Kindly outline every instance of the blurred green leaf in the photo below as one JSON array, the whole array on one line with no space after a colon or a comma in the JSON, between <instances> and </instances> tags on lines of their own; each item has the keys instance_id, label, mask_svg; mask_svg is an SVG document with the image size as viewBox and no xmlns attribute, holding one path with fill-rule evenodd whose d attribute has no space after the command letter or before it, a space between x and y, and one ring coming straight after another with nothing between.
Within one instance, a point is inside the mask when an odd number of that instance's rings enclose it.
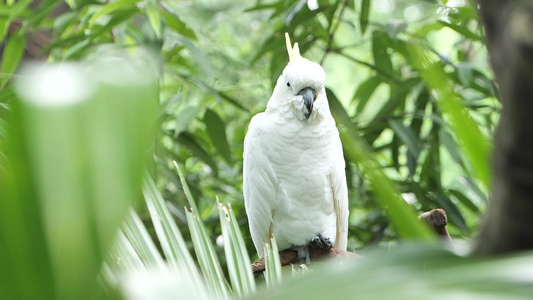
<instances>
[{"instance_id":1,"label":"blurred green leaf","mask_svg":"<svg viewBox=\"0 0 533 300\"><path fill-rule=\"evenodd\" d=\"M160 38L161 36L161 22L159 18L159 14L157 6L157 4L155 0L151 0L146 2L146 12L150 23L157 37Z\"/></svg>"},{"instance_id":2,"label":"blurred green leaf","mask_svg":"<svg viewBox=\"0 0 533 300\"><path fill-rule=\"evenodd\" d=\"M2 212L12 215L6 219L10 226L0 226L0 240L9 241L8 255L0 258L10 261L9 265L15 269L11 294L19 294L18 298L26 298L33 292L46 298L63 299L89 299L102 292L97 278L101 265L132 200L138 195L147 152L152 138L151 124L157 96L154 73L145 65L127 58L116 57L110 65L108 58L101 58L91 64L34 66L28 69L16 87L20 101L13 102L13 111L7 145L18 152L8 152L8 174L2 174L2 190L8 191L2 199ZM21 243L11 240L21 234L32 239L22 241L27 251L46 243L38 252L43 254L26 256ZM36 257L31 270L26 268L28 257ZM47 286L30 281L33 276L39 277ZM27 217L35 218L35 223L23 224L17 222L28 222ZM22 214L19 209L34 207ZM20 286L32 292L21 291ZM127 70L129 75L118 74ZM31 284L32 289L27 289L27 284ZM22 187L26 192L18 191Z\"/></svg>"},{"instance_id":3,"label":"blurred green leaf","mask_svg":"<svg viewBox=\"0 0 533 300\"><path fill-rule=\"evenodd\" d=\"M453 189L449 191L453 197L454 197L460 202L472 211L472 212L479 213L480 211L479 207L474 204L470 199L470 198L464 195L464 194L457 190L453 190Z\"/></svg>"},{"instance_id":4,"label":"blurred green leaf","mask_svg":"<svg viewBox=\"0 0 533 300\"><path fill-rule=\"evenodd\" d=\"M274 291L270 289L263 289L257 294L256 299L315 299L328 298L333 294L340 299L349 299L355 296L362 299L390 299L407 300L435 298L452 299L458 297L469 299L485 299L489 297L496 299L528 299L533 291L530 278L524 279L523 269L532 267L532 253L495 258L467 258L458 256L450 252L431 248L416 244L397 248L377 251L363 258L350 259L337 264L333 263L304 276L298 277L277 286Z\"/></svg>"},{"instance_id":5,"label":"blurred green leaf","mask_svg":"<svg viewBox=\"0 0 533 300\"><path fill-rule=\"evenodd\" d=\"M103 16L110 14L118 10L128 9L126 8L134 7L138 1L139 0L118 0L114 2L111 2L103 6L93 14L90 18L88 22L88 27L93 27L98 19Z\"/></svg>"},{"instance_id":6,"label":"blurred green leaf","mask_svg":"<svg viewBox=\"0 0 533 300\"><path fill-rule=\"evenodd\" d=\"M195 156L205 162L211 169L216 177L219 170L217 165L215 161L211 155L198 143L195 136L187 132L182 132L177 138L179 145L186 147L190 152L194 156Z\"/></svg>"},{"instance_id":7,"label":"blurred green leaf","mask_svg":"<svg viewBox=\"0 0 533 300\"><path fill-rule=\"evenodd\" d=\"M385 26L386 31L389 37L395 39L399 33L402 33L406 31L408 27L408 22L403 20L394 19L388 21Z\"/></svg>"},{"instance_id":8,"label":"blurred green leaf","mask_svg":"<svg viewBox=\"0 0 533 300\"><path fill-rule=\"evenodd\" d=\"M213 144L218 151L226 161L228 164L232 164L231 152L227 140L226 133L225 129L226 129L224 122L217 113L212 110L208 109L204 115L204 121L206 125L207 132Z\"/></svg>"},{"instance_id":9,"label":"blurred green leaf","mask_svg":"<svg viewBox=\"0 0 533 300\"><path fill-rule=\"evenodd\" d=\"M192 120L193 120L201 113L203 109L199 107L191 105L190 105L186 107L180 112L179 112L176 118L174 129L174 136L178 136L187 129Z\"/></svg>"},{"instance_id":10,"label":"blurred green leaf","mask_svg":"<svg viewBox=\"0 0 533 300\"><path fill-rule=\"evenodd\" d=\"M489 153L491 152L489 144L484 138L477 124L471 118L460 102L460 98L453 89L449 87L449 81L440 62L432 62L431 54L420 46L412 44L403 44L403 51L410 59L414 66L420 73L429 88L437 93L439 100L439 105L447 116L451 118L451 124L455 134L459 138L460 145L469 161L476 177L480 179L485 188L489 187L491 174L489 166Z\"/></svg>"},{"instance_id":11,"label":"blurred green leaf","mask_svg":"<svg viewBox=\"0 0 533 300\"><path fill-rule=\"evenodd\" d=\"M356 113L362 112L365 106L370 98L377 88L382 82L379 77L375 76L376 77L371 77L359 85L359 87L357 88L352 100L359 99L356 109Z\"/></svg>"},{"instance_id":12,"label":"blurred green leaf","mask_svg":"<svg viewBox=\"0 0 533 300\"><path fill-rule=\"evenodd\" d=\"M9 19L11 20L15 19L21 15L24 11L32 2L31 0L23 0L19 1L16 1L13 6L12 6L8 9Z\"/></svg>"},{"instance_id":13,"label":"blurred green leaf","mask_svg":"<svg viewBox=\"0 0 533 300\"><path fill-rule=\"evenodd\" d=\"M361 3L360 21L361 35L364 35L365 34L369 19L369 14L370 10L371 2L370 0L362 0Z\"/></svg>"},{"instance_id":14,"label":"blurred green leaf","mask_svg":"<svg viewBox=\"0 0 533 300\"><path fill-rule=\"evenodd\" d=\"M416 158L419 156L419 150L420 146L419 146L417 137L413 134L412 130L404 125L404 124L397 120L389 120L389 124L394 131L408 148L409 153Z\"/></svg>"},{"instance_id":15,"label":"blurred green leaf","mask_svg":"<svg viewBox=\"0 0 533 300\"><path fill-rule=\"evenodd\" d=\"M459 25L446 22L442 21L437 21L441 24L463 35L467 38L474 41L482 41L482 38L478 35L470 31L465 27Z\"/></svg>"},{"instance_id":16,"label":"blurred green leaf","mask_svg":"<svg viewBox=\"0 0 533 300\"><path fill-rule=\"evenodd\" d=\"M204 54L202 50L201 50L190 40L185 36L180 36L182 37L178 37L179 41L187 48L198 63L202 69L204 73L204 75L210 78L213 76L213 71L212 67L207 58Z\"/></svg>"},{"instance_id":17,"label":"blurred green leaf","mask_svg":"<svg viewBox=\"0 0 533 300\"><path fill-rule=\"evenodd\" d=\"M0 89L2 89L11 78L12 74L15 72L22 57L24 53L24 49L26 44L26 37L22 31L18 31L10 35L7 41L3 50L2 56L1 73L6 75L1 77L0 82Z\"/></svg>"},{"instance_id":18,"label":"blurred green leaf","mask_svg":"<svg viewBox=\"0 0 533 300\"><path fill-rule=\"evenodd\" d=\"M452 200L440 194L436 194L436 201L440 206L442 208L445 210L448 217L448 220L452 222L451 223L455 225L465 232L469 230L464 219L461 213L457 207L453 202Z\"/></svg>"},{"instance_id":19,"label":"blurred green leaf","mask_svg":"<svg viewBox=\"0 0 533 300\"><path fill-rule=\"evenodd\" d=\"M365 174L372 184L378 200L382 208L387 210L388 215L401 236L408 238L414 238L428 241L432 241L434 238L433 234L417 220L414 210L401 198L391 182L386 176L377 162L370 153L369 149L369 145L364 143L358 135L356 129L350 121L345 117L346 113L341 110L342 105L336 104L337 109L331 111L336 120L345 153L350 159L358 164L363 174ZM328 95L328 99L330 103L340 102L331 91Z\"/></svg>"},{"instance_id":20,"label":"blurred green leaf","mask_svg":"<svg viewBox=\"0 0 533 300\"><path fill-rule=\"evenodd\" d=\"M461 165L463 164L462 157L457 144L449 132L443 128L439 131L439 138L441 142L452 158L457 164Z\"/></svg>"},{"instance_id":21,"label":"blurred green leaf","mask_svg":"<svg viewBox=\"0 0 533 300\"><path fill-rule=\"evenodd\" d=\"M456 65L456 66L458 77L460 81L463 85L467 85L472 81L473 73L471 65L467 63L460 63Z\"/></svg>"},{"instance_id":22,"label":"blurred green leaf","mask_svg":"<svg viewBox=\"0 0 533 300\"><path fill-rule=\"evenodd\" d=\"M387 36L383 32L379 31L374 31L372 34L372 51L374 59L374 64L376 68L385 73L391 75L393 74L393 68L390 56L388 53L388 46L389 42Z\"/></svg>"},{"instance_id":23,"label":"blurred green leaf","mask_svg":"<svg viewBox=\"0 0 533 300\"><path fill-rule=\"evenodd\" d=\"M188 27L187 24L180 20L180 18L174 14L171 14L167 12L163 11L159 13L163 16L163 17L167 25L175 31L180 34L184 36L193 40L197 39L195 32Z\"/></svg>"}]
</instances>

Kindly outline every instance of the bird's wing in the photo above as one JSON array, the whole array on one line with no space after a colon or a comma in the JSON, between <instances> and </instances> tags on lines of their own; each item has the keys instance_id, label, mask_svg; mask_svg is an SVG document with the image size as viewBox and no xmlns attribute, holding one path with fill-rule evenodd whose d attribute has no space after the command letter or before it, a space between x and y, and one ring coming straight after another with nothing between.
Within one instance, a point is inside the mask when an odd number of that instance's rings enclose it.
<instances>
[{"instance_id":1,"label":"bird's wing","mask_svg":"<svg viewBox=\"0 0 533 300\"><path fill-rule=\"evenodd\" d=\"M336 239L334 247L341 250L346 250L347 246L349 209L347 185L345 171L345 164L342 151L342 145L338 136L334 137L334 142L332 143L333 151L334 165L335 167L332 174L331 185L333 190L334 206L337 220L336 223Z\"/></svg>"},{"instance_id":2,"label":"bird's wing","mask_svg":"<svg viewBox=\"0 0 533 300\"><path fill-rule=\"evenodd\" d=\"M248 217L251 235L256 249L260 258L264 257L264 244L269 243L269 239L271 234L272 212L276 204L277 179L273 170L271 163L265 153L267 142L265 139L264 133L268 125L265 120L266 116L262 113L255 116L251 120L244 144L243 185L246 212Z\"/></svg>"}]
</instances>

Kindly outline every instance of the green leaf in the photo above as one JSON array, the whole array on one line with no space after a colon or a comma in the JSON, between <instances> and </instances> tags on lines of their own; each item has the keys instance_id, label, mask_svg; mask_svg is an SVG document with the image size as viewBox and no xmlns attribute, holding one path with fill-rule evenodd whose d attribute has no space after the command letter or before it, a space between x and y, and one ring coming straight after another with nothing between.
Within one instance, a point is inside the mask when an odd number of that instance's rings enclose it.
<instances>
[{"instance_id":1,"label":"green leaf","mask_svg":"<svg viewBox=\"0 0 533 300\"><path fill-rule=\"evenodd\" d=\"M369 14L370 10L371 2L370 0L362 0L361 7L360 19L361 35L365 35L364 34L366 31L369 19Z\"/></svg>"},{"instance_id":2,"label":"green leaf","mask_svg":"<svg viewBox=\"0 0 533 300\"><path fill-rule=\"evenodd\" d=\"M71 46L63 55L64 59L72 59L81 56L84 52L91 44L91 40L89 39L85 39Z\"/></svg>"},{"instance_id":3,"label":"green leaf","mask_svg":"<svg viewBox=\"0 0 533 300\"><path fill-rule=\"evenodd\" d=\"M217 299L229 299L230 295L230 292L226 282L212 243L208 236L204 225L197 215L192 212L186 211L187 220L191 234L191 238L193 242L194 247L198 262L204 276L211 295Z\"/></svg>"},{"instance_id":4,"label":"green leaf","mask_svg":"<svg viewBox=\"0 0 533 300\"><path fill-rule=\"evenodd\" d=\"M461 213L455 204L448 198L440 194L436 194L436 201L446 212L449 221L465 232L468 232L468 228L466 224L466 222Z\"/></svg>"},{"instance_id":5,"label":"green leaf","mask_svg":"<svg viewBox=\"0 0 533 300\"><path fill-rule=\"evenodd\" d=\"M443 28L445 26L441 23L437 22L429 22L429 23L421 27L415 31L415 34L421 36L427 36L430 32L435 31L437 31Z\"/></svg>"},{"instance_id":6,"label":"green leaf","mask_svg":"<svg viewBox=\"0 0 533 300\"><path fill-rule=\"evenodd\" d=\"M408 25L407 21L403 20L394 19L387 21L387 22L385 26L386 31L389 37L395 39L399 33L401 33L405 32L408 26Z\"/></svg>"},{"instance_id":7,"label":"green leaf","mask_svg":"<svg viewBox=\"0 0 533 300\"><path fill-rule=\"evenodd\" d=\"M7 255L0 255L0 264L8 270L11 284L9 294L19 295L15 299L94 299L101 290L98 275L102 264L133 199L138 196L150 143L153 141L152 124L157 96L155 73L147 66L131 59L113 57L111 64L105 57L87 64L47 64L28 68L15 87L20 101L12 101L6 156L9 164L0 175L0 187L2 191L0 217L0 241L8 251ZM69 92L65 94L64 86L70 86Z\"/></svg>"},{"instance_id":8,"label":"green leaf","mask_svg":"<svg viewBox=\"0 0 533 300\"><path fill-rule=\"evenodd\" d=\"M265 254L264 261L265 259L265 277L267 285L270 288L274 287L282 283L282 275L280 259L277 244L275 238L270 238L270 244L266 243L264 248Z\"/></svg>"},{"instance_id":9,"label":"green leaf","mask_svg":"<svg viewBox=\"0 0 533 300\"><path fill-rule=\"evenodd\" d=\"M152 0L147 2L146 11L150 24L156 35L156 37L160 38L161 36L161 22L159 18L159 13L156 2Z\"/></svg>"},{"instance_id":10,"label":"green leaf","mask_svg":"<svg viewBox=\"0 0 533 300\"><path fill-rule=\"evenodd\" d=\"M408 148L409 153L416 158L419 156L419 145L417 137L413 133L411 129L407 127L401 122L397 120L389 120L388 122L391 127L394 131Z\"/></svg>"},{"instance_id":11,"label":"green leaf","mask_svg":"<svg viewBox=\"0 0 533 300\"><path fill-rule=\"evenodd\" d=\"M9 23L7 19L2 17L0 17L0 41L4 41L5 37L7 33L8 27L9 29Z\"/></svg>"},{"instance_id":12,"label":"green leaf","mask_svg":"<svg viewBox=\"0 0 533 300\"><path fill-rule=\"evenodd\" d=\"M460 202L473 212L475 213L479 213L480 211L479 207L472 202L469 197L465 196L463 193L457 190L451 189L453 190L449 190L449 191L453 197L454 197Z\"/></svg>"},{"instance_id":13,"label":"green leaf","mask_svg":"<svg viewBox=\"0 0 533 300\"><path fill-rule=\"evenodd\" d=\"M253 299L330 299L333 292L337 299L384 299L417 300L427 299L429 292L441 299L453 299L460 297L467 299L484 299L488 297L496 299L528 299L533 292L531 281L524 279L524 270L533 267L532 260L533 256L531 252L508 256L499 256L495 258L466 257L453 254L453 252L417 244L397 247L386 247L380 250L373 250L371 254L362 258L348 259L341 264L333 264L281 284L272 289L260 290Z\"/></svg>"},{"instance_id":14,"label":"green leaf","mask_svg":"<svg viewBox=\"0 0 533 300\"><path fill-rule=\"evenodd\" d=\"M191 276L198 286L201 286L201 278L197 269L196 264L188 250L186 243L183 237L161 195L152 179L146 175L144 182L143 193L159 242L167 260L172 267L176 270L186 272Z\"/></svg>"},{"instance_id":15,"label":"green leaf","mask_svg":"<svg viewBox=\"0 0 533 300\"><path fill-rule=\"evenodd\" d=\"M472 119L460 101L461 98L450 85L449 79L444 71L443 65L439 61L433 62L432 57L432 53L418 45L404 43L400 49L418 71L428 86L435 94L439 100L438 104L444 113L450 118L452 127L468 162L469 166L473 169L473 173L481 182L486 189L490 186L491 174L489 159L491 150L489 143L484 137L479 127Z\"/></svg>"},{"instance_id":16,"label":"green leaf","mask_svg":"<svg viewBox=\"0 0 533 300\"><path fill-rule=\"evenodd\" d=\"M241 298L252 295L256 291L255 282L251 267L251 264L244 240L231 206L227 207L219 203L218 204L219 215L224 241L224 247L229 276L232 284L233 289L237 296Z\"/></svg>"},{"instance_id":17,"label":"green leaf","mask_svg":"<svg viewBox=\"0 0 533 300\"><path fill-rule=\"evenodd\" d=\"M108 3L95 12L89 20L88 25L91 29L95 24L98 18L102 17L102 16L110 14L117 10L121 10L134 7L138 1L139 0L119 0L117 1Z\"/></svg>"},{"instance_id":18,"label":"green leaf","mask_svg":"<svg viewBox=\"0 0 533 300\"><path fill-rule=\"evenodd\" d=\"M184 36L180 36L182 37L178 37L178 38L187 49L189 50L191 54L198 63L205 74L208 78L212 77L214 73L211 65L209 61L205 55L202 50L201 50L190 40L186 37Z\"/></svg>"},{"instance_id":19,"label":"green leaf","mask_svg":"<svg viewBox=\"0 0 533 300\"><path fill-rule=\"evenodd\" d=\"M109 252L109 255L106 260L106 264L112 268L116 272L134 272L142 269L146 269L147 267L143 261L139 253L135 248L130 240L129 240L121 229L117 234L117 236L113 245Z\"/></svg>"},{"instance_id":20,"label":"green leaf","mask_svg":"<svg viewBox=\"0 0 533 300\"><path fill-rule=\"evenodd\" d=\"M202 108L196 106L190 105L180 111L176 117L176 121L174 127L174 136L179 136L182 132L186 131L188 127L192 120L193 120L202 112Z\"/></svg>"},{"instance_id":21,"label":"green leaf","mask_svg":"<svg viewBox=\"0 0 533 300\"><path fill-rule=\"evenodd\" d=\"M356 109L356 113L362 112L365 106L372 95L376 89L382 82L378 76L373 76L375 77L371 77L362 83L357 89L353 97L352 101L359 99Z\"/></svg>"},{"instance_id":22,"label":"green leaf","mask_svg":"<svg viewBox=\"0 0 533 300\"><path fill-rule=\"evenodd\" d=\"M387 211L389 217L401 236L408 238L415 238L428 241L434 240L434 234L429 231L424 225L419 222L413 209L403 200L374 157L371 155L370 146L363 141L359 136L356 128L350 120L346 112L332 91L328 92L328 99L330 103L337 103L331 111L336 121L345 154L360 168L360 174L364 174L372 184L374 190L377 195L376 199L383 209Z\"/></svg>"},{"instance_id":23,"label":"green leaf","mask_svg":"<svg viewBox=\"0 0 533 300\"><path fill-rule=\"evenodd\" d=\"M463 85L468 86L469 84L472 80L473 76L473 72L472 67L470 63L466 63L462 62L456 65L456 73L457 71L458 78Z\"/></svg>"},{"instance_id":24,"label":"green leaf","mask_svg":"<svg viewBox=\"0 0 533 300\"><path fill-rule=\"evenodd\" d=\"M167 25L171 28L176 32L180 34L193 40L197 39L195 32L189 28L187 24L182 21L177 15L168 13L168 12L163 11L159 13L163 16L163 17Z\"/></svg>"},{"instance_id":25,"label":"green leaf","mask_svg":"<svg viewBox=\"0 0 533 300\"><path fill-rule=\"evenodd\" d=\"M209 109L207 109L204 116L204 121L206 125L207 132L213 144L218 151L226 161L229 165L232 163L231 152L227 140L225 128L226 128L224 121L221 119L217 113Z\"/></svg>"},{"instance_id":26,"label":"green leaf","mask_svg":"<svg viewBox=\"0 0 533 300\"><path fill-rule=\"evenodd\" d=\"M12 20L13 20L19 17L32 1L33 0L19 0L21 1L16 1L14 6L12 6L9 10L9 19Z\"/></svg>"},{"instance_id":27,"label":"green leaf","mask_svg":"<svg viewBox=\"0 0 533 300\"><path fill-rule=\"evenodd\" d=\"M466 27L438 20L440 21L437 22L455 31L469 39L475 41L483 41L482 37L468 30Z\"/></svg>"},{"instance_id":28,"label":"green leaf","mask_svg":"<svg viewBox=\"0 0 533 300\"><path fill-rule=\"evenodd\" d=\"M455 141L451 135L446 129L442 128L441 128L439 132L439 139L441 142L443 144L453 160L459 165L463 165L462 156L460 152L458 144Z\"/></svg>"},{"instance_id":29,"label":"green leaf","mask_svg":"<svg viewBox=\"0 0 533 300\"><path fill-rule=\"evenodd\" d=\"M2 88L6 85L10 78L11 77L5 77L5 75L12 75L15 72L22 57L23 56L26 43L26 38L23 32L20 30L13 34L9 37L3 50L2 57L1 73L4 74L0 81L0 88Z\"/></svg>"},{"instance_id":30,"label":"green leaf","mask_svg":"<svg viewBox=\"0 0 533 300\"><path fill-rule=\"evenodd\" d=\"M399 154L400 140L399 135L395 134L392 139L392 141L390 145L391 155L393 163L394 168L399 171L400 167L399 158ZM410 172L410 174L414 173L414 172ZM410 160L409 162L408 160L408 166L409 164ZM411 168L409 168L410 170L411 171Z\"/></svg>"},{"instance_id":31,"label":"green leaf","mask_svg":"<svg viewBox=\"0 0 533 300\"><path fill-rule=\"evenodd\" d=\"M153 267L157 266L161 268L164 267L165 263L159 251L152 240L146 228L137 214L133 209L130 209L129 214L128 214L122 227L122 230L126 238L129 240L144 263Z\"/></svg>"},{"instance_id":32,"label":"green leaf","mask_svg":"<svg viewBox=\"0 0 533 300\"><path fill-rule=\"evenodd\" d=\"M388 53L389 41L387 35L382 32L378 31L374 31L372 34L372 52L373 54L375 67L386 74L393 75L393 68L390 56Z\"/></svg>"},{"instance_id":33,"label":"green leaf","mask_svg":"<svg viewBox=\"0 0 533 300\"><path fill-rule=\"evenodd\" d=\"M186 197L191 207L191 211L186 211L187 219L196 255L206 281L207 285L210 289L210 295L219 299L228 299L230 295L230 291L225 279L213 246L206 229L199 216L199 212L179 165L174 161L173 163L178 173Z\"/></svg>"},{"instance_id":34,"label":"green leaf","mask_svg":"<svg viewBox=\"0 0 533 300\"><path fill-rule=\"evenodd\" d=\"M190 191L189 187L187 183L184 175L181 169L176 161L173 161L173 165L174 165L178 174L182 188L190 207L193 213L199 215L199 212L194 199Z\"/></svg>"},{"instance_id":35,"label":"green leaf","mask_svg":"<svg viewBox=\"0 0 533 300\"><path fill-rule=\"evenodd\" d=\"M177 138L178 144L187 148L193 156L195 156L206 163L212 170L216 177L218 174L218 168L217 164L213 158L198 142L196 136L187 132L182 132Z\"/></svg>"},{"instance_id":36,"label":"green leaf","mask_svg":"<svg viewBox=\"0 0 533 300\"><path fill-rule=\"evenodd\" d=\"M36 10L32 10L28 15L25 20L28 24L35 24L33 25L41 24L45 18L51 14L57 6L63 2L64 1L52 0L43 0L40 4L38 9Z\"/></svg>"}]
</instances>

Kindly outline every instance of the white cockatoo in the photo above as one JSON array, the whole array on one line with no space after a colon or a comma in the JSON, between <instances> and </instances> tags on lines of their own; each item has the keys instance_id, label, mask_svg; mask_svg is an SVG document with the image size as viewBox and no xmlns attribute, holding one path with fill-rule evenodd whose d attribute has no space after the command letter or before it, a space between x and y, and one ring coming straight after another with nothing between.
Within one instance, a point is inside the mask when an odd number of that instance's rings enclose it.
<instances>
[{"instance_id":1,"label":"white cockatoo","mask_svg":"<svg viewBox=\"0 0 533 300\"><path fill-rule=\"evenodd\" d=\"M245 204L252 238L259 257L264 257L264 247L274 236L279 250L291 249L297 251L300 263L310 264L308 244L313 243L325 249L333 247L346 251L349 210L344 158L339 134L329 108L325 90L325 72L320 65L302 57L296 42L293 48L287 33L286 42L289 55L289 62L278 79L272 95L267 104L266 111L255 115L251 120L244 144L243 184Z\"/></svg>"}]
</instances>

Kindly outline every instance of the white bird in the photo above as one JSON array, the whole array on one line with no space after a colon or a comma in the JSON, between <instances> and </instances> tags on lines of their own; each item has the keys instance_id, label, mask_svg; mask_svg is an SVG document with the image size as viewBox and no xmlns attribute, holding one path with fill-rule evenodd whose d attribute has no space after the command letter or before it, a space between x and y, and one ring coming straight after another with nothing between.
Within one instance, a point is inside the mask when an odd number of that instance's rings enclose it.
<instances>
[{"instance_id":1,"label":"white bird","mask_svg":"<svg viewBox=\"0 0 533 300\"><path fill-rule=\"evenodd\" d=\"M286 32L286 42L289 55L289 62L278 79L265 111L254 116L251 121L244 143L243 186L246 211L248 217L251 235L259 257L264 257L264 247L274 236L279 250L291 249L297 251L300 263L310 264L308 245L313 242L325 249L333 247L346 251L349 211L344 158L339 134L329 108L325 90L325 72L321 66L302 57L299 52L298 42L293 48Z\"/></svg>"}]
</instances>

